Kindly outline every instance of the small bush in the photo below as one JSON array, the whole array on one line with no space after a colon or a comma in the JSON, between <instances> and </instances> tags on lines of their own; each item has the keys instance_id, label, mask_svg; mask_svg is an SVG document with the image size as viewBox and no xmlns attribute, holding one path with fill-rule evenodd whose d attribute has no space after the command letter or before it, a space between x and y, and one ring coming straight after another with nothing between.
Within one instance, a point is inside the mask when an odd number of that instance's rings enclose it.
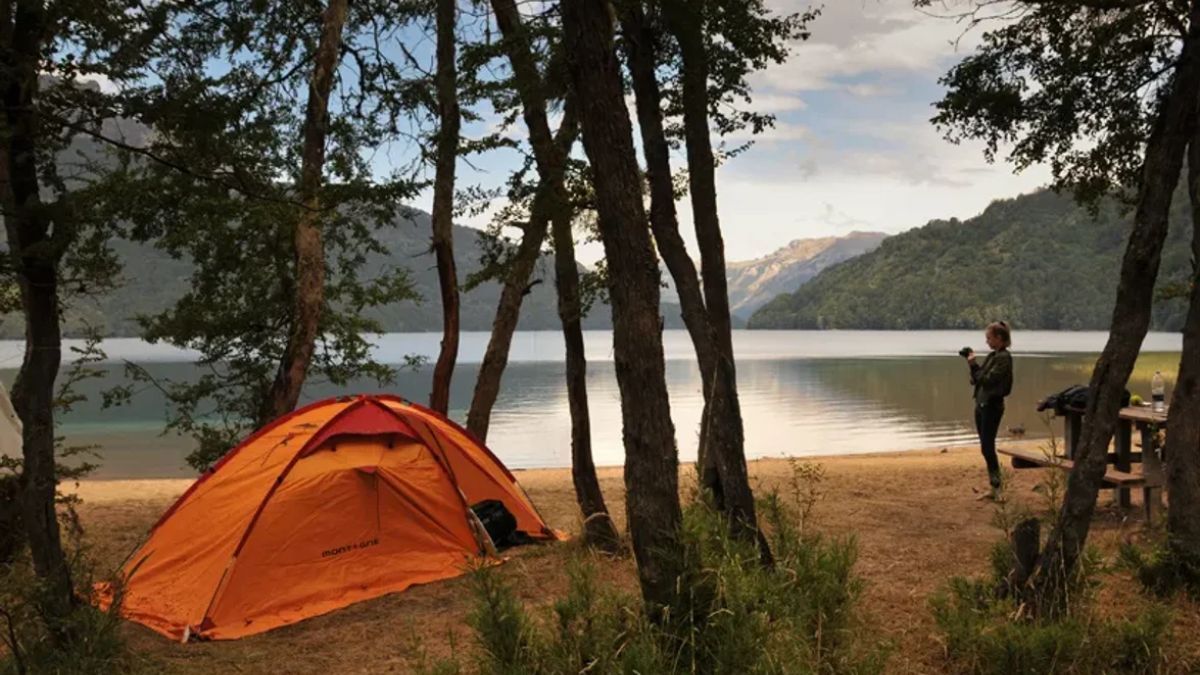
<instances>
[{"instance_id":1,"label":"small bush","mask_svg":"<svg viewBox=\"0 0 1200 675\"><path fill-rule=\"evenodd\" d=\"M1166 662L1165 649L1170 637L1170 618L1165 609L1155 606L1132 620L1102 620L1085 611L1055 620L1038 621L1020 617L1010 601L996 599L992 583L955 578L947 589L932 600L935 618L944 637L946 650L957 671L985 675L1068 673L1160 673Z\"/></svg>"},{"instance_id":2,"label":"small bush","mask_svg":"<svg viewBox=\"0 0 1200 675\"><path fill-rule=\"evenodd\" d=\"M73 581L76 585L77 604L68 615L56 625L57 640L40 609L44 586L35 573L27 550L11 561L0 565L0 674L46 673L57 675L94 675L116 673L154 672L153 665L143 658L135 657L125 644L120 629L122 621L119 615L120 595L118 591L109 610L101 610L89 603L95 576L90 557L81 543L83 533L70 502L59 513Z\"/></svg>"},{"instance_id":3,"label":"small bush","mask_svg":"<svg viewBox=\"0 0 1200 675\"><path fill-rule=\"evenodd\" d=\"M596 587L593 564L586 557L572 560L568 568L569 586L566 596L555 603L552 618L540 624L529 616L511 589L492 567L479 567L470 575L477 606L468 619L480 649L475 669L483 675L548 675L562 673L664 673L671 671L653 637L653 629L638 612L630 610L636 605L631 597ZM456 663L442 662L424 670L429 673L461 673L461 668Z\"/></svg>"},{"instance_id":4,"label":"small bush","mask_svg":"<svg viewBox=\"0 0 1200 675\"><path fill-rule=\"evenodd\" d=\"M1120 556L1121 563L1132 572L1146 591L1158 597L1169 597L1178 592L1184 592L1194 599L1200 599L1200 560L1190 557L1167 545L1157 544L1144 549L1127 542L1121 545Z\"/></svg>"},{"instance_id":5,"label":"small bush","mask_svg":"<svg viewBox=\"0 0 1200 675\"><path fill-rule=\"evenodd\" d=\"M1163 607L1154 606L1129 620L1101 619L1092 609L1102 562L1095 549L1087 549L1077 562L1069 580L1063 610L1052 617L1039 617L1024 604L1027 600L1022 592L1013 593L1009 577L1016 560L1012 538L1018 524L1034 515L1030 510L1006 500L998 505L993 522L1006 535L990 552L990 574L978 579L954 578L931 599L932 612L944 640L945 650L954 671L981 675L1024 674L1159 673L1167 668L1166 648L1170 638L1170 615ZM1062 492L1059 471L1049 471L1050 481L1039 486L1044 500L1045 515L1052 520L1057 514Z\"/></svg>"},{"instance_id":6,"label":"small bush","mask_svg":"<svg viewBox=\"0 0 1200 675\"><path fill-rule=\"evenodd\" d=\"M470 618L481 652L475 668L486 675L581 673L875 673L881 671L887 652L879 643L866 640L855 610L863 585L853 572L857 549L853 539L827 539L808 527L820 472L811 465L798 465L790 502L774 492L761 502L762 519L776 558L772 568L762 566L755 543L732 539L723 516L699 499L686 507L680 541L685 563L675 602L654 623L645 616L640 598L598 584L591 558L576 558L568 567L569 589L553 606L552 616L530 616L493 568L477 569L471 578L477 605ZM442 663L427 672L458 672L455 665Z\"/></svg>"}]
</instances>

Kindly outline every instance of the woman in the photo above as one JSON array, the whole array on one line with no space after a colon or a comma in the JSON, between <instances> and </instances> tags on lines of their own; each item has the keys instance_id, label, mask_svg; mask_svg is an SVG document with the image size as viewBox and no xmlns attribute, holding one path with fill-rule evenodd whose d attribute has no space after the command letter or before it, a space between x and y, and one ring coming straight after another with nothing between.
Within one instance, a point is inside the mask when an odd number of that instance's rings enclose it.
<instances>
[{"instance_id":1,"label":"woman","mask_svg":"<svg viewBox=\"0 0 1200 675\"><path fill-rule=\"evenodd\" d=\"M1001 473L996 451L996 438L1004 412L1004 398L1011 393L1013 380L1012 358L1008 349L1011 345L1011 332L1006 322L999 321L989 325L985 333L988 346L992 350L981 364L977 363L974 351L970 352L967 357L972 385L974 386L975 420L983 454L988 470L992 498L998 497L1001 484Z\"/></svg>"}]
</instances>

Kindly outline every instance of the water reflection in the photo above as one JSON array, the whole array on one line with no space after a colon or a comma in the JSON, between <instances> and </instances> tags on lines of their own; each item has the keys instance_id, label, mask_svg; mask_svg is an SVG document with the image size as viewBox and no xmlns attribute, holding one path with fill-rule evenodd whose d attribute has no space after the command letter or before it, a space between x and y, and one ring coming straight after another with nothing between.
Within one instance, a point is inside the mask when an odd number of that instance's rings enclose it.
<instances>
[{"instance_id":1,"label":"water reflection","mask_svg":"<svg viewBox=\"0 0 1200 675\"><path fill-rule=\"evenodd\" d=\"M759 333L748 338L739 336L738 349L749 353L737 366L749 457L818 455L888 451L973 443L971 391L964 362L941 344L962 345L965 334L907 336L907 344L885 339L886 346L905 355L845 357L846 347L823 346L810 354L802 346L812 335L802 335L800 349L791 334ZM537 350L520 349L507 371L490 429L490 446L510 467L570 466L570 422L561 360L547 356L557 345L541 337ZM190 449L189 439L160 435L165 412L164 400L151 388L138 393L132 405L108 410L99 409L99 392L125 380L121 365L106 365L106 377L85 382L82 389L91 399L63 419L63 431L71 442L97 443L105 447L99 477L182 477L192 475L182 460ZM1034 407L1038 398L1086 380L1092 357L1076 353L1045 356L1017 353L1015 386L1002 429L1021 426L1033 437L1047 432ZM611 361L603 359L601 341L590 335L589 391L595 458L599 465L620 465L623 461L619 394ZM666 371L681 460L694 460L702 405L701 377L693 360L669 358ZM451 417L464 420L478 366L469 362L458 370L451 392ZM420 401L428 396L431 366L417 372L402 372L390 391ZM312 400L342 393L376 390L372 383L360 382L344 390L319 381L306 388L304 399ZM195 372L190 364L164 361L146 366L158 378L186 379ZM842 339L861 351L878 354L887 351L874 333L843 333ZM1149 390L1148 374L1139 370L1130 388L1143 393ZM668 356L675 356L681 336L668 331ZM909 347L918 343L945 356L931 356ZM1073 345L1059 334L1047 334L1049 340ZM9 383L11 370L0 374ZM1156 338L1170 347L1169 338Z\"/></svg>"}]
</instances>

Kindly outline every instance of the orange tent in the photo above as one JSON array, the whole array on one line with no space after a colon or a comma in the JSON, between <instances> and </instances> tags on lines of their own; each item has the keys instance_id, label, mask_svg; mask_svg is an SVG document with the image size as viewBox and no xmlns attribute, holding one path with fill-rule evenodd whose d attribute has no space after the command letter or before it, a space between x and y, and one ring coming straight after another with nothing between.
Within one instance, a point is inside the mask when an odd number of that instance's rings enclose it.
<instances>
[{"instance_id":1,"label":"orange tent","mask_svg":"<svg viewBox=\"0 0 1200 675\"><path fill-rule=\"evenodd\" d=\"M489 499L501 500L517 520L517 529L534 538L555 538L511 473L467 431L427 408L390 396L357 396L319 401L272 422L249 437L198 480L165 513L123 567L122 615L172 638L230 639L251 635L412 586L463 574L468 562L484 554L492 543L468 506Z\"/></svg>"}]
</instances>

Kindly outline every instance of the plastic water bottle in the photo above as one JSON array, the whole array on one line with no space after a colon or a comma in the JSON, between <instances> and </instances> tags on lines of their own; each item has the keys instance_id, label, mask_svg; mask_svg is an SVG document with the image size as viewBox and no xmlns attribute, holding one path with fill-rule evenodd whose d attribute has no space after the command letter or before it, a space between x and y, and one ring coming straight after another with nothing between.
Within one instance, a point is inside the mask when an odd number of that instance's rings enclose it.
<instances>
[{"instance_id":1,"label":"plastic water bottle","mask_svg":"<svg viewBox=\"0 0 1200 675\"><path fill-rule=\"evenodd\" d=\"M1163 412L1165 409L1165 389L1164 380L1160 371L1156 371L1152 379L1151 387L1152 401L1152 408L1154 412Z\"/></svg>"}]
</instances>

